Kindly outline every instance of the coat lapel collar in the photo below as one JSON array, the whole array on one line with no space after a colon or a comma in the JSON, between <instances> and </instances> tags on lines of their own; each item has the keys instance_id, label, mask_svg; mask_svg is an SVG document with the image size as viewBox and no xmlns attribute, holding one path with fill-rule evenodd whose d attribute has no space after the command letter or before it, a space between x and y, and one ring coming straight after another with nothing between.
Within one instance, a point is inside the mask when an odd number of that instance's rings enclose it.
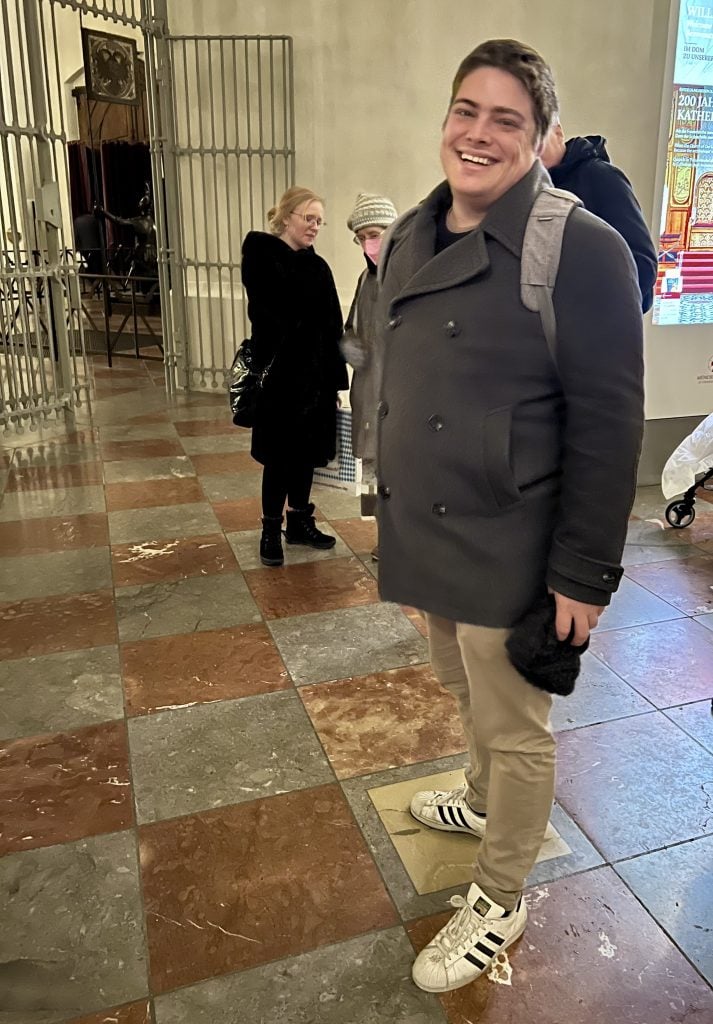
<instances>
[{"instance_id":1,"label":"coat lapel collar","mask_svg":"<svg viewBox=\"0 0 713 1024\"><path fill-rule=\"evenodd\" d=\"M411 230L403 246L398 276L403 283L393 301L452 288L485 273L490 266L486 243L486 236L494 238L519 257L529 212L536 195L544 186L551 183L549 177L539 161L535 161L532 170L491 208L479 229L475 229L459 241L435 255L436 226L439 214L450 206L451 198L450 190L446 182L441 183L425 200L415 216Z\"/></svg>"}]
</instances>

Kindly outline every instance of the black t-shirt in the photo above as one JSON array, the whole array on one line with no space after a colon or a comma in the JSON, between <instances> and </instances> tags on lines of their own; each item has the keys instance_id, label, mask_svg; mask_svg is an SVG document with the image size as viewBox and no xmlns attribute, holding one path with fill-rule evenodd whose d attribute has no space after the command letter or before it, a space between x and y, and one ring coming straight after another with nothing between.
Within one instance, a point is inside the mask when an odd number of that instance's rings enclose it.
<instances>
[{"instance_id":1,"label":"black t-shirt","mask_svg":"<svg viewBox=\"0 0 713 1024\"><path fill-rule=\"evenodd\" d=\"M465 237L470 231L456 233L449 230L447 226L447 209L443 208L440 212L437 221L436 244L435 254L438 254L449 246Z\"/></svg>"}]
</instances>

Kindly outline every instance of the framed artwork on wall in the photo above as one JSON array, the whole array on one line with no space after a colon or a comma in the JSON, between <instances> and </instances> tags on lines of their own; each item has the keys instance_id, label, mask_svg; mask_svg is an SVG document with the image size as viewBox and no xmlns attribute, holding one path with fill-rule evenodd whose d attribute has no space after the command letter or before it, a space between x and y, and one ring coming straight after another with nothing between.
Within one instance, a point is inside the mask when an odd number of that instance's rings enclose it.
<instances>
[{"instance_id":1,"label":"framed artwork on wall","mask_svg":"<svg viewBox=\"0 0 713 1024\"><path fill-rule=\"evenodd\" d=\"M83 28L82 39L87 97L92 100L138 106L140 101L137 79L137 49L135 40L124 36L110 34Z\"/></svg>"}]
</instances>

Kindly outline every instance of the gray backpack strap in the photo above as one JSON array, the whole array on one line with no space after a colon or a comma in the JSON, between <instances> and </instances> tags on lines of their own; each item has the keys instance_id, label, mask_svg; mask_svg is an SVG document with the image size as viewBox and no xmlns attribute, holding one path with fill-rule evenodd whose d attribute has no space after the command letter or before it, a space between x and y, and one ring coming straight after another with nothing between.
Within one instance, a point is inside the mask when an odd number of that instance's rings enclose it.
<instances>
[{"instance_id":1,"label":"gray backpack strap","mask_svg":"<svg viewBox=\"0 0 713 1024\"><path fill-rule=\"evenodd\" d=\"M568 217L576 206L582 206L581 201L574 195L563 190L547 187L537 195L529 216L524 237L521 264L521 301L527 309L539 313L550 353L556 365L557 326L553 300L553 294L559 267L563 237Z\"/></svg>"}]
</instances>

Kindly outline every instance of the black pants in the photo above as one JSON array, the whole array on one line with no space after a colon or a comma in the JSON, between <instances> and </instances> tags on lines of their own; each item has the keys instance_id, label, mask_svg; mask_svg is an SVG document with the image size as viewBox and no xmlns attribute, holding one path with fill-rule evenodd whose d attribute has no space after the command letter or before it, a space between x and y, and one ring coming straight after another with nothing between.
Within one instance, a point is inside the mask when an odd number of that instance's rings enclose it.
<instances>
[{"instance_id":1,"label":"black pants","mask_svg":"<svg viewBox=\"0 0 713 1024\"><path fill-rule=\"evenodd\" d=\"M264 466L262 480L262 507L264 517L278 518L282 516L286 498L291 509L304 510L308 507L314 472L313 467L303 465L289 466L274 464Z\"/></svg>"}]
</instances>

